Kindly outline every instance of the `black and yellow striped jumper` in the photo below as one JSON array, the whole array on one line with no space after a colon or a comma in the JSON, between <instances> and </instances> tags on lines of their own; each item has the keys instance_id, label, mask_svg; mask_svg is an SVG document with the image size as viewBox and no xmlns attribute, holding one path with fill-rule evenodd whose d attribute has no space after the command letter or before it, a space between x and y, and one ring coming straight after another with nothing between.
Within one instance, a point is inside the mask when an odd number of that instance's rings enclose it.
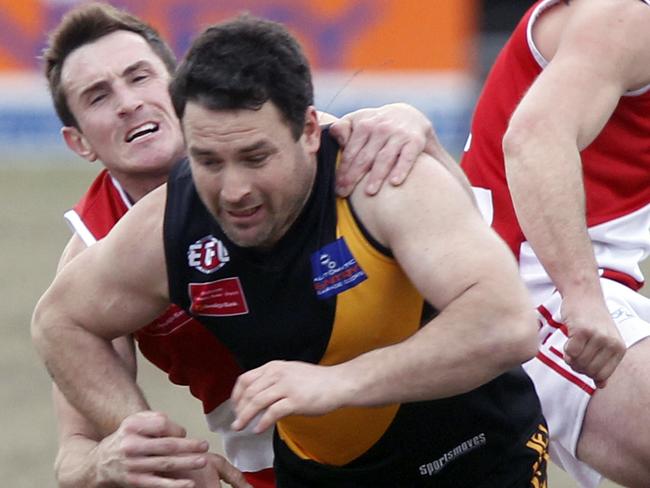
<instances>
[{"instance_id":1,"label":"black and yellow striped jumper","mask_svg":"<svg viewBox=\"0 0 650 488\"><path fill-rule=\"evenodd\" d=\"M249 370L272 360L295 360L327 365L341 363L367 351L401 341L413 334L420 326L427 306L387 249L383 249L368 235L345 199L336 198L333 186L338 147L324 130L313 191L299 218L270 253L238 247L228 239L198 198L187 162L174 169L169 181L164 234L171 300L190 312L231 349L243 369ZM274 445L276 473L279 487L455 487L519 488L545 486L546 437L539 404L531 382L519 367L470 392L446 399L373 408L344 408L319 417L292 416L277 423ZM423 369L422 375L437 374Z\"/></svg>"}]
</instances>

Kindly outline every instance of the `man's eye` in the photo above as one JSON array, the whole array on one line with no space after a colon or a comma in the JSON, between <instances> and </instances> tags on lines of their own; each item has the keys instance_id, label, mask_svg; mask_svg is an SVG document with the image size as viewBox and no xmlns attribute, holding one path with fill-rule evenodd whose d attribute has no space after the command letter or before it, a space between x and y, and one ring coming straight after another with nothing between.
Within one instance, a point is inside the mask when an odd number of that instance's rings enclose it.
<instances>
[{"instance_id":1,"label":"man's eye","mask_svg":"<svg viewBox=\"0 0 650 488\"><path fill-rule=\"evenodd\" d=\"M205 160L201 160L199 161L199 165L212 169L217 169L221 166L221 162L217 160L211 159L207 159Z\"/></svg>"},{"instance_id":2,"label":"man's eye","mask_svg":"<svg viewBox=\"0 0 650 488\"><path fill-rule=\"evenodd\" d=\"M264 162L268 158L268 154L257 154L255 155L251 155L246 158L249 163L254 164L260 164Z\"/></svg>"},{"instance_id":3,"label":"man's eye","mask_svg":"<svg viewBox=\"0 0 650 488\"><path fill-rule=\"evenodd\" d=\"M106 97L106 94L102 93L103 94L98 94L91 97L90 100L90 105L95 105Z\"/></svg>"}]
</instances>

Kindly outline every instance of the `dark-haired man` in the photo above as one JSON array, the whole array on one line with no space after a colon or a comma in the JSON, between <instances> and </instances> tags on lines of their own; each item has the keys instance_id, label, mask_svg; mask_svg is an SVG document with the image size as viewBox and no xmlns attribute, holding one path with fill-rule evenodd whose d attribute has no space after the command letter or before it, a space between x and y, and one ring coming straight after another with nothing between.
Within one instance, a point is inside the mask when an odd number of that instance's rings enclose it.
<instances>
[{"instance_id":1,"label":"dark-haired man","mask_svg":"<svg viewBox=\"0 0 650 488\"><path fill-rule=\"evenodd\" d=\"M349 199L334 197L334 172L339 151L328 131L321 132L314 107L309 67L297 43L278 24L247 17L213 27L199 37L175 77L171 90L177 115L181 118L191 162L175 168L167 186L142 199L109 235L64 268L36 308L33 325L35 342L58 384L70 399L105 432L113 431L122 419L147 407L131 376L115 365L109 339L132 332L174 302L195 317L230 350L244 370L233 391L236 431L250 426L258 433L276 424L275 466L279 486L505 486L522 487L545 482L546 432L534 388L519 366L535 352L535 328L528 302L506 248L483 223L462 186L440 165L420 155L409 180L398 188L388 187L372 198L357 188ZM105 402L108 393L95 386L100 378L123 396L119 404ZM75 352L64 357L56 352L63 342ZM101 282L88 277L104 275Z\"/></svg>"},{"instance_id":2,"label":"dark-haired man","mask_svg":"<svg viewBox=\"0 0 650 488\"><path fill-rule=\"evenodd\" d=\"M51 34L44 58L53 101L64 126L62 133L70 149L90 161L99 160L105 167L80 201L64 216L75 232L61 259L60 267L98 240L103 238L137 200L164 182L172 165L184 156L183 138L167 92L168 79L175 68L175 57L155 30L133 15L102 3L89 3L71 9ZM205 453L205 442L182 438L184 430L160 413L138 413L124 420L117 431L104 439L91 423L71 407L55 387L54 396L60 431L60 448L55 465L59 486L88 488L112 483L139 487L185 486L187 477L203 476L205 483L221 478L236 486L245 486L240 473L219 456ZM229 427L232 414L227 400L240 369L224 345L181 310L174 307L134 334L144 355L168 374L172 382L184 385L202 402L209 426L220 434L228 457L256 487L273 486L272 453L269 434L234 433ZM351 154L360 154L361 163L341 172L345 192L369 159L381 150L373 170L379 179L389 170L392 159L398 159L393 175L399 181L423 145L428 132L430 146L436 141L427 120L409 107L392 106L356 113L333 126ZM116 339L113 345L135 376L135 357L131 338ZM178 475L182 469L191 469L193 474ZM173 471L180 479L169 479ZM219 369L219 375L210 374L213 369Z\"/></svg>"}]
</instances>

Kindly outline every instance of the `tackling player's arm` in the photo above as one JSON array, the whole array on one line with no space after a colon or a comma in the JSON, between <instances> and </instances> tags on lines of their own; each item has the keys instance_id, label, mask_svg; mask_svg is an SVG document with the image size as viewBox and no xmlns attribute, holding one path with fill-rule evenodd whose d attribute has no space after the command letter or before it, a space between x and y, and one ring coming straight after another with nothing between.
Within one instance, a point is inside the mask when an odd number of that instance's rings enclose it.
<instances>
[{"instance_id":1,"label":"tackling player's arm","mask_svg":"<svg viewBox=\"0 0 650 488\"><path fill-rule=\"evenodd\" d=\"M63 268L37 305L32 322L32 332L35 345L56 383L71 403L97 427L100 435L107 435L116 430L124 418L133 413L149 408L132 375L111 345L111 340L128 335L159 315L169 305L162 237L162 220L165 197L165 187L153 192L136 205L116 226L106 238L84 251ZM62 351L75 351L66 355Z\"/></svg>"},{"instance_id":2,"label":"tackling player's arm","mask_svg":"<svg viewBox=\"0 0 650 488\"><path fill-rule=\"evenodd\" d=\"M538 28L532 32L541 52L552 59L531 87L513 114L503 143L508 183L519 222L526 237L563 298L563 321L568 325L570 337L566 347L566 359L576 371L589 374L601 388L624 354L624 346L605 304L598 276L598 268L587 229L585 215L585 196L580 152L596 138L613 112L624 93L650 84L650 52L647 48L650 42L650 8L639 1L577 0L566 6L560 5L540 18Z\"/></svg>"},{"instance_id":3,"label":"tackling player's arm","mask_svg":"<svg viewBox=\"0 0 650 488\"><path fill-rule=\"evenodd\" d=\"M467 191L471 193L466 177L457 164L440 143L431 123L425 115L414 107L404 103L393 103L377 108L361 109L346 115L332 125L331 132L342 147L341 161L337 171L337 193L342 196L348 196L360 180L369 172L370 174L364 181L365 190L371 195L377 193L387 179L392 185L400 185L405 181L419 155L424 152L435 158L441 163L457 178L466 184Z\"/></svg>"},{"instance_id":4,"label":"tackling player's arm","mask_svg":"<svg viewBox=\"0 0 650 488\"><path fill-rule=\"evenodd\" d=\"M160 413L148 412L131 415L123 421L117 431L109 436L102 438L89 420L79 413L66 399L57 386L53 384L53 402L59 430L59 448L55 463L55 474L59 488L87 488L119 486L156 487L180 488L186 485L187 479L174 480L164 477L165 473L198 469L206 465L206 457L201 455L208 447L206 442L193 439L184 439L185 431ZM137 369L134 345L131 336L123 336L112 341L113 347L135 381ZM78 235L74 234L65 249L59 262L58 271L75 257L88 248Z\"/></svg>"},{"instance_id":5,"label":"tackling player's arm","mask_svg":"<svg viewBox=\"0 0 650 488\"><path fill-rule=\"evenodd\" d=\"M440 142L431 123L424 114L412 106L405 103L393 103L377 108L365 108L347 114L339 119L332 115L324 112L318 112L319 124L332 124L330 131L342 148L341 160L336 173L337 193L341 196L348 196L363 177L370 173L364 184L369 195L376 194L387 179L393 185L401 185L408 176L413 165L421 153L428 154L446 167L461 183L469 194L473 196L469 182L457 163L445 149Z\"/></svg>"}]
</instances>

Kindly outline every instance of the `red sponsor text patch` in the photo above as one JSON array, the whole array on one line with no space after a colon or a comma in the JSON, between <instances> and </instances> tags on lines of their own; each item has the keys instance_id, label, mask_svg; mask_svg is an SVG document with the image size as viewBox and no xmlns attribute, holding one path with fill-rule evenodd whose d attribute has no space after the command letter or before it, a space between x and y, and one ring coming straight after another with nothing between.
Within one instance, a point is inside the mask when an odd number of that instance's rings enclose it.
<instances>
[{"instance_id":1,"label":"red sponsor text patch","mask_svg":"<svg viewBox=\"0 0 650 488\"><path fill-rule=\"evenodd\" d=\"M193 314L207 316L229 316L247 314L249 311L241 285L238 277L232 277L206 283L189 283L189 292L191 303L190 309Z\"/></svg>"}]
</instances>

